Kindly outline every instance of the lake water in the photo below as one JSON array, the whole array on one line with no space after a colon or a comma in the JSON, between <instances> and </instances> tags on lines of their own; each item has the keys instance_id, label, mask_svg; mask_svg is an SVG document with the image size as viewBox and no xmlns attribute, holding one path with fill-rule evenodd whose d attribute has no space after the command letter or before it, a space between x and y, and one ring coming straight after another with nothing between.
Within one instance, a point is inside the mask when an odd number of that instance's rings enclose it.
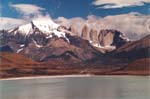
<instances>
[{"instance_id":1,"label":"lake water","mask_svg":"<svg viewBox=\"0 0 150 99\"><path fill-rule=\"evenodd\" d=\"M99 76L97 77L69 77L45 78L17 80L1 80L0 83L0 99L150 99L150 76L146 77L140 76Z\"/></svg>"}]
</instances>

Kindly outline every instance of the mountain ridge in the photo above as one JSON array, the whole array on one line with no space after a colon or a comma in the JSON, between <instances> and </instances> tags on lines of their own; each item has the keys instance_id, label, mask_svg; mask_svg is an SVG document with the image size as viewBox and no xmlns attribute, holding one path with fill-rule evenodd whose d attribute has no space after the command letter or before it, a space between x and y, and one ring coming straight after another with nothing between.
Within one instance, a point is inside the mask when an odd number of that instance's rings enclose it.
<instances>
[{"instance_id":1,"label":"mountain ridge","mask_svg":"<svg viewBox=\"0 0 150 99\"><path fill-rule=\"evenodd\" d=\"M150 50L150 35L137 41L130 41L124 34L119 31L110 29L100 30L99 32L93 29L88 30L88 26L83 27L82 35L78 35L72 26L69 30L63 26L58 25L54 23L56 26L52 27L48 24L44 22L42 25L38 24L39 26L33 22L31 22L29 26L30 26L28 32L23 33L19 29L19 27L9 30L8 31L4 30L0 31L0 59L2 60L2 64L0 64L0 74L2 78L8 77L25 76L49 75L73 74L82 74L103 75L107 75L111 74L116 75L122 75L126 74L137 75L150 75L149 69L149 65L150 55L149 56ZM25 25L21 25L21 30Z\"/></svg>"},{"instance_id":2,"label":"mountain ridge","mask_svg":"<svg viewBox=\"0 0 150 99\"><path fill-rule=\"evenodd\" d=\"M91 41L91 38L89 39L86 32L87 32L88 27L86 25L85 30L81 31L83 32L81 33L86 35L81 35L81 37L76 35L71 35L75 33L73 33L66 28L66 27L59 25L55 23L50 19L51 20L45 20L39 19L41 20L34 20L29 23L25 25L22 25L14 29L13 29L6 31L1 31L2 41L6 45L10 46L14 52L23 54L35 60L40 61L47 60L47 58L51 58L52 56L57 57L64 55L67 52L72 53L71 58L82 61L83 60L88 60L103 54L107 52L112 51L119 47L123 44L127 42L128 42L127 37L124 36L121 32L113 30L104 30L100 31L99 35L95 35L97 34L92 32L90 36L97 38L97 44L92 42L95 42L93 38ZM95 31L90 31L93 32Z\"/></svg>"}]
</instances>

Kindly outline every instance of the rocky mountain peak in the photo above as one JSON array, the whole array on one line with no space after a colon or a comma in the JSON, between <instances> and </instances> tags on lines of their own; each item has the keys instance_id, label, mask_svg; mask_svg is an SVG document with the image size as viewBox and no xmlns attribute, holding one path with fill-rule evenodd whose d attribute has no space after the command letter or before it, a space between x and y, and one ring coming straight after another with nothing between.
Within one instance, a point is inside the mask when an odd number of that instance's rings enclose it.
<instances>
[{"instance_id":1,"label":"rocky mountain peak","mask_svg":"<svg viewBox=\"0 0 150 99\"><path fill-rule=\"evenodd\" d=\"M129 40L124 34L119 31L115 30L108 29L104 30L100 30L98 37L99 43L101 46L114 46L118 47L129 41Z\"/></svg>"},{"instance_id":2,"label":"rocky mountain peak","mask_svg":"<svg viewBox=\"0 0 150 99\"><path fill-rule=\"evenodd\" d=\"M74 34L71 35L78 35L78 33L76 29L71 25L68 30L69 31Z\"/></svg>"},{"instance_id":3,"label":"rocky mountain peak","mask_svg":"<svg viewBox=\"0 0 150 99\"><path fill-rule=\"evenodd\" d=\"M87 39L87 41L89 37L89 33L88 26L86 25L84 25L82 29L81 37L84 39Z\"/></svg>"},{"instance_id":4,"label":"rocky mountain peak","mask_svg":"<svg viewBox=\"0 0 150 99\"><path fill-rule=\"evenodd\" d=\"M91 42L94 44L98 44L98 34L97 30L91 29L89 33L90 41Z\"/></svg>"}]
</instances>

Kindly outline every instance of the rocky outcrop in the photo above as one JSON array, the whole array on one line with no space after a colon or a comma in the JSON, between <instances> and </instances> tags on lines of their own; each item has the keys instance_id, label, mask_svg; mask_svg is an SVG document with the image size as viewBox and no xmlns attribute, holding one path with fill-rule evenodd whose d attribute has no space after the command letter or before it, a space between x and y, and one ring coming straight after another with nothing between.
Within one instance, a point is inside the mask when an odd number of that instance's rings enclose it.
<instances>
[{"instance_id":1,"label":"rocky outcrop","mask_svg":"<svg viewBox=\"0 0 150 99\"><path fill-rule=\"evenodd\" d=\"M88 26L86 25L84 25L82 29L81 38L88 40L89 38L89 31L88 33L89 29L88 31Z\"/></svg>"},{"instance_id":2,"label":"rocky outcrop","mask_svg":"<svg viewBox=\"0 0 150 99\"><path fill-rule=\"evenodd\" d=\"M128 38L126 37L124 37L123 33L120 32L116 30L101 30L98 36L99 44L102 46L114 46L119 47L126 43L128 40Z\"/></svg>"},{"instance_id":3,"label":"rocky outcrop","mask_svg":"<svg viewBox=\"0 0 150 99\"><path fill-rule=\"evenodd\" d=\"M104 53L114 51L115 49L120 47L129 41L129 39L122 33L116 30L107 29L103 30L100 30L99 34L96 30L92 29L91 29L89 33L88 30L89 28L85 25L82 30L82 33L81 38L88 40L91 44L92 45L101 52Z\"/></svg>"},{"instance_id":4,"label":"rocky outcrop","mask_svg":"<svg viewBox=\"0 0 150 99\"><path fill-rule=\"evenodd\" d=\"M68 30L69 31L73 34L71 35L76 35L77 37L78 33L73 26L70 26Z\"/></svg>"},{"instance_id":5,"label":"rocky outcrop","mask_svg":"<svg viewBox=\"0 0 150 99\"><path fill-rule=\"evenodd\" d=\"M97 30L91 29L89 33L90 41L94 44L98 44L99 43L98 40L98 34Z\"/></svg>"}]
</instances>

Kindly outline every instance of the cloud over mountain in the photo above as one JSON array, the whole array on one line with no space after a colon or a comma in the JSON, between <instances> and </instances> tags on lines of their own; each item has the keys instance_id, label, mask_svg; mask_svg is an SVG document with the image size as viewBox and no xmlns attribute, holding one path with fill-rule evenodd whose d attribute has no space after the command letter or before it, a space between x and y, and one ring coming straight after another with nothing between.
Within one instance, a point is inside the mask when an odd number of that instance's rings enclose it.
<instances>
[{"instance_id":1,"label":"cloud over mountain","mask_svg":"<svg viewBox=\"0 0 150 99\"><path fill-rule=\"evenodd\" d=\"M5 29L10 29L20 26L18 25L22 25L30 22L35 19L50 19L52 18L48 15L43 16L45 15L40 15L37 17L35 17L31 18L33 17L28 17L28 19L26 18L19 19L15 18L7 17L0 17L1 25L0 26L0 30Z\"/></svg>"},{"instance_id":2,"label":"cloud over mountain","mask_svg":"<svg viewBox=\"0 0 150 99\"><path fill-rule=\"evenodd\" d=\"M13 8L19 13L18 16L19 16L19 14L22 16L20 19L16 18L6 17L0 17L1 23L0 29L9 29L14 28L20 25L28 23L34 19L43 18L51 19L49 18L51 18L49 14L45 14L45 15L41 12L45 10L44 8L31 4L10 4L9 6Z\"/></svg>"},{"instance_id":3,"label":"cloud over mountain","mask_svg":"<svg viewBox=\"0 0 150 99\"><path fill-rule=\"evenodd\" d=\"M13 18L5 17L0 17L1 25L0 24L0 29L9 29L14 28L18 26L26 23L26 21L22 19Z\"/></svg>"},{"instance_id":4,"label":"cloud over mountain","mask_svg":"<svg viewBox=\"0 0 150 99\"><path fill-rule=\"evenodd\" d=\"M87 19L82 19L84 18L78 17L69 19L63 18L65 17L60 17L55 20L56 21L60 24L65 26L68 27L72 26L71 27L75 28L75 30L79 33L81 32L84 25L87 25L90 31L91 28L96 30L99 31L102 29L113 29L118 30L124 33L130 38L134 40L138 39L142 37L143 37L149 33L149 25L148 27L150 16L144 15L137 13L130 13L128 14L124 14L111 16L107 16L103 18L92 15L87 16Z\"/></svg>"},{"instance_id":5,"label":"cloud over mountain","mask_svg":"<svg viewBox=\"0 0 150 99\"><path fill-rule=\"evenodd\" d=\"M107 16L103 18L92 15L87 16L87 18L86 19L79 17L72 18L68 19L63 17L58 17L58 18L54 20L61 25L66 26L68 29L71 26L75 31L81 35L82 28L86 25L88 26L88 31L90 31L90 29L94 29L98 31L100 31L102 29L113 29L118 30L124 33L130 38L134 40L139 39L142 37L143 37L148 34L150 29L149 26L149 22L150 16L144 15L137 13L130 13L128 14L124 14L112 16ZM30 22L33 18L28 19L30 20L22 19L11 18L5 17L1 17L0 20L1 18L2 26L1 24L0 29L10 29L26 23ZM48 15L44 16L40 15L42 16L38 16L37 18L43 18L47 19L52 18Z\"/></svg>"}]
</instances>

